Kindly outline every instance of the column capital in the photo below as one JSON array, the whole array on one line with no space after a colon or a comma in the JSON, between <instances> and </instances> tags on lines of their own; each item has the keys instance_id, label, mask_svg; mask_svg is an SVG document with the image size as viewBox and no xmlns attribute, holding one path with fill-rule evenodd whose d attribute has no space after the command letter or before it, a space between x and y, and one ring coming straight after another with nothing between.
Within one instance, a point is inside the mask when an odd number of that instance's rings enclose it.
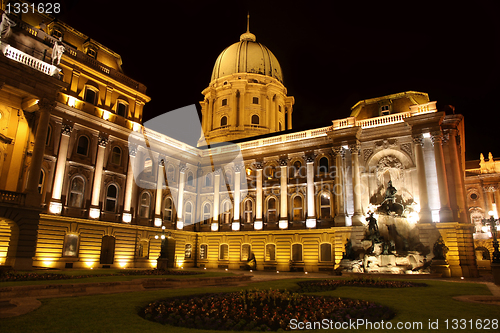
<instances>
[{"instance_id":1,"label":"column capital","mask_svg":"<svg viewBox=\"0 0 500 333\"><path fill-rule=\"evenodd\" d=\"M344 157L345 155L345 149L341 146L336 146L338 147L334 147L333 146L332 151L335 156L339 156Z\"/></svg>"},{"instance_id":2,"label":"column capital","mask_svg":"<svg viewBox=\"0 0 500 333\"><path fill-rule=\"evenodd\" d=\"M413 135L412 136L412 140L414 144L419 145L423 147L424 143L424 138L422 134L415 134Z\"/></svg>"},{"instance_id":3,"label":"column capital","mask_svg":"<svg viewBox=\"0 0 500 333\"><path fill-rule=\"evenodd\" d=\"M314 154L310 154L305 156L306 163L313 163L315 159L315 155Z\"/></svg>"},{"instance_id":4,"label":"column capital","mask_svg":"<svg viewBox=\"0 0 500 333\"><path fill-rule=\"evenodd\" d=\"M256 170L257 169L263 169L263 162L261 161L257 161L253 163L253 164Z\"/></svg>"},{"instance_id":5,"label":"column capital","mask_svg":"<svg viewBox=\"0 0 500 333\"><path fill-rule=\"evenodd\" d=\"M353 144L349 144L348 147L352 155L353 154L358 154L360 150L361 145L359 143L355 143Z\"/></svg>"},{"instance_id":6,"label":"column capital","mask_svg":"<svg viewBox=\"0 0 500 333\"><path fill-rule=\"evenodd\" d=\"M218 175L220 176L222 172L222 169L220 168L216 168L218 169L215 169L213 173L215 174L213 175Z\"/></svg>"},{"instance_id":7,"label":"column capital","mask_svg":"<svg viewBox=\"0 0 500 333\"><path fill-rule=\"evenodd\" d=\"M58 104L54 101L52 101L46 98L41 98L43 99L38 100L37 104L39 108L40 111L52 111L55 107Z\"/></svg>"},{"instance_id":8,"label":"column capital","mask_svg":"<svg viewBox=\"0 0 500 333\"><path fill-rule=\"evenodd\" d=\"M70 136L73 129L73 126L69 124L62 124L61 130L61 134L63 135Z\"/></svg>"},{"instance_id":9,"label":"column capital","mask_svg":"<svg viewBox=\"0 0 500 333\"><path fill-rule=\"evenodd\" d=\"M434 147L437 144L443 144L443 135L441 131L437 131L439 132L432 132L431 135L431 141Z\"/></svg>"},{"instance_id":10,"label":"column capital","mask_svg":"<svg viewBox=\"0 0 500 333\"><path fill-rule=\"evenodd\" d=\"M287 166L289 161L290 160L286 157L283 157L279 159L279 165L282 166Z\"/></svg>"},{"instance_id":11,"label":"column capital","mask_svg":"<svg viewBox=\"0 0 500 333\"><path fill-rule=\"evenodd\" d=\"M239 164L234 164L234 171L237 172L241 172L242 168L243 170L245 166L243 165L245 164L237 163Z\"/></svg>"},{"instance_id":12,"label":"column capital","mask_svg":"<svg viewBox=\"0 0 500 333\"><path fill-rule=\"evenodd\" d=\"M100 135L99 135L98 139L98 143L99 147L101 147L105 148L108 142L108 138L106 136Z\"/></svg>"},{"instance_id":13,"label":"column capital","mask_svg":"<svg viewBox=\"0 0 500 333\"><path fill-rule=\"evenodd\" d=\"M187 165L185 163L181 163L179 166L179 169L180 173L185 173L187 169Z\"/></svg>"},{"instance_id":14,"label":"column capital","mask_svg":"<svg viewBox=\"0 0 500 333\"><path fill-rule=\"evenodd\" d=\"M128 149L129 147L129 156L134 157L136 156L137 152L137 144L129 144Z\"/></svg>"}]
</instances>

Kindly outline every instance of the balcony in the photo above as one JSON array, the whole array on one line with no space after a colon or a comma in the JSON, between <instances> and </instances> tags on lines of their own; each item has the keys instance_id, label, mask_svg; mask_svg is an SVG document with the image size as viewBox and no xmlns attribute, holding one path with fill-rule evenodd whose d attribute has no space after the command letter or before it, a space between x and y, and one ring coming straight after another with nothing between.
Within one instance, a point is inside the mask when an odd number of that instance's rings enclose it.
<instances>
[{"instance_id":1,"label":"balcony","mask_svg":"<svg viewBox=\"0 0 500 333\"><path fill-rule=\"evenodd\" d=\"M364 129L369 128L388 125L399 123L403 123L405 118L411 117L420 114L426 113L437 112L436 106L436 102L435 101L422 104L410 106L410 111L392 114L383 116L360 120L358 120L354 117L350 117L342 119L332 121L333 123L332 130L335 130L343 128L352 127L358 126Z\"/></svg>"},{"instance_id":2,"label":"balcony","mask_svg":"<svg viewBox=\"0 0 500 333\"><path fill-rule=\"evenodd\" d=\"M12 192L10 191L0 190L0 203L12 204L19 205L24 205L26 196L24 193Z\"/></svg>"}]
</instances>

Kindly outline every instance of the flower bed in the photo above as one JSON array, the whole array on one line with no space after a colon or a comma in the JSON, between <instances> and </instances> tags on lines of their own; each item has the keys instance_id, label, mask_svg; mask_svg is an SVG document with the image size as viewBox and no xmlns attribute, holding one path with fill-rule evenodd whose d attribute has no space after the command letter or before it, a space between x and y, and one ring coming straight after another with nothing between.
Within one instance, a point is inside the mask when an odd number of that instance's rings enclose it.
<instances>
[{"instance_id":1,"label":"flower bed","mask_svg":"<svg viewBox=\"0 0 500 333\"><path fill-rule=\"evenodd\" d=\"M200 272L177 270L124 270L119 273L105 274L79 275L71 275L52 273L17 273L14 271L3 272L0 276L0 282L25 281L56 280L69 279L77 279L97 277L110 276L151 275L188 275L203 274Z\"/></svg>"},{"instance_id":2,"label":"flower bed","mask_svg":"<svg viewBox=\"0 0 500 333\"><path fill-rule=\"evenodd\" d=\"M345 286L369 287L384 288L398 288L415 287L419 287L428 286L424 283L419 283L407 281L390 281L370 279L350 279L348 280L314 280L298 282L302 292L317 292L333 290L338 287Z\"/></svg>"},{"instance_id":3,"label":"flower bed","mask_svg":"<svg viewBox=\"0 0 500 333\"><path fill-rule=\"evenodd\" d=\"M373 322L383 320L389 320L394 317L394 312L388 307L362 300L344 299L333 297L308 296L286 291L272 290L247 290L240 292L196 295L180 297L157 301L148 305L140 314L146 319L169 325L201 329L224 330L238 330L265 331L290 330L290 320L295 319L301 322L315 322L327 319L336 322L345 322L350 320L363 319Z\"/></svg>"}]
</instances>

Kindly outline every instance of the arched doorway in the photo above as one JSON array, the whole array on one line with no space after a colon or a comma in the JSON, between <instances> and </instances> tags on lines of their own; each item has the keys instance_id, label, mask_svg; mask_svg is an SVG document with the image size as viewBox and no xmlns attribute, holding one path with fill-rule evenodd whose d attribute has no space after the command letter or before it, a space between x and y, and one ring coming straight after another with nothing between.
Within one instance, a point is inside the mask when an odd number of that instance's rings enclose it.
<instances>
[{"instance_id":1,"label":"arched doorway","mask_svg":"<svg viewBox=\"0 0 500 333\"><path fill-rule=\"evenodd\" d=\"M114 259L115 245L115 237L111 236L103 236L102 239L101 249L100 256L100 264L106 265L110 265L113 264Z\"/></svg>"}]
</instances>

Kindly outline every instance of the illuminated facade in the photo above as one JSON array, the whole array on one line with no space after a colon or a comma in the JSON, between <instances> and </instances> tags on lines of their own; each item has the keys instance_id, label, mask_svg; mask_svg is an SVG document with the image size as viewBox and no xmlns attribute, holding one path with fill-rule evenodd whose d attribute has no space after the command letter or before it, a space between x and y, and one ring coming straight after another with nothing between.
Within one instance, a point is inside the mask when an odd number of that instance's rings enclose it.
<instances>
[{"instance_id":1,"label":"illuminated facade","mask_svg":"<svg viewBox=\"0 0 500 333\"><path fill-rule=\"evenodd\" d=\"M463 116L438 111L426 93L410 91L361 101L353 106L350 117L325 123L325 127L305 131L281 134L282 130L291 129L294 98L287 95L277 58L248 31L242 35L240 41L224 50L216 61L209 86L203 90L201 136L199 145L237 140L236 144L193 147L141 126L143 107L149 100L145 87L121 73L121 56L61 22L48 24L44 32L37 27L42 18L26 15L13 27L12 34L1 41L0 74L1 151L0 204L0 263L20 268L40 267L155 267L161 243L156 237L164 226L169 233L169 263L176 266L238 269L244 266L251 253L255 254L258 269L321 271L331 270L339 264L347 239L358 245L364 236L366 213L381 201L389 179L398 190L398 199L412 210L408 218L418 228L421 241L430 248L441 234L450 250L448 260L453 276L478 276L465 189ZM62 37L66 49L58 66L51 66L48 58L56 38ZM129 144L130 133L148 137L148 148ZM234 151L241 153L242 161L234 162ZM135 175L132 168L140 166L141 173ZM33 49L25 49L27 39Z\"/></svg>"}]
</instances>

